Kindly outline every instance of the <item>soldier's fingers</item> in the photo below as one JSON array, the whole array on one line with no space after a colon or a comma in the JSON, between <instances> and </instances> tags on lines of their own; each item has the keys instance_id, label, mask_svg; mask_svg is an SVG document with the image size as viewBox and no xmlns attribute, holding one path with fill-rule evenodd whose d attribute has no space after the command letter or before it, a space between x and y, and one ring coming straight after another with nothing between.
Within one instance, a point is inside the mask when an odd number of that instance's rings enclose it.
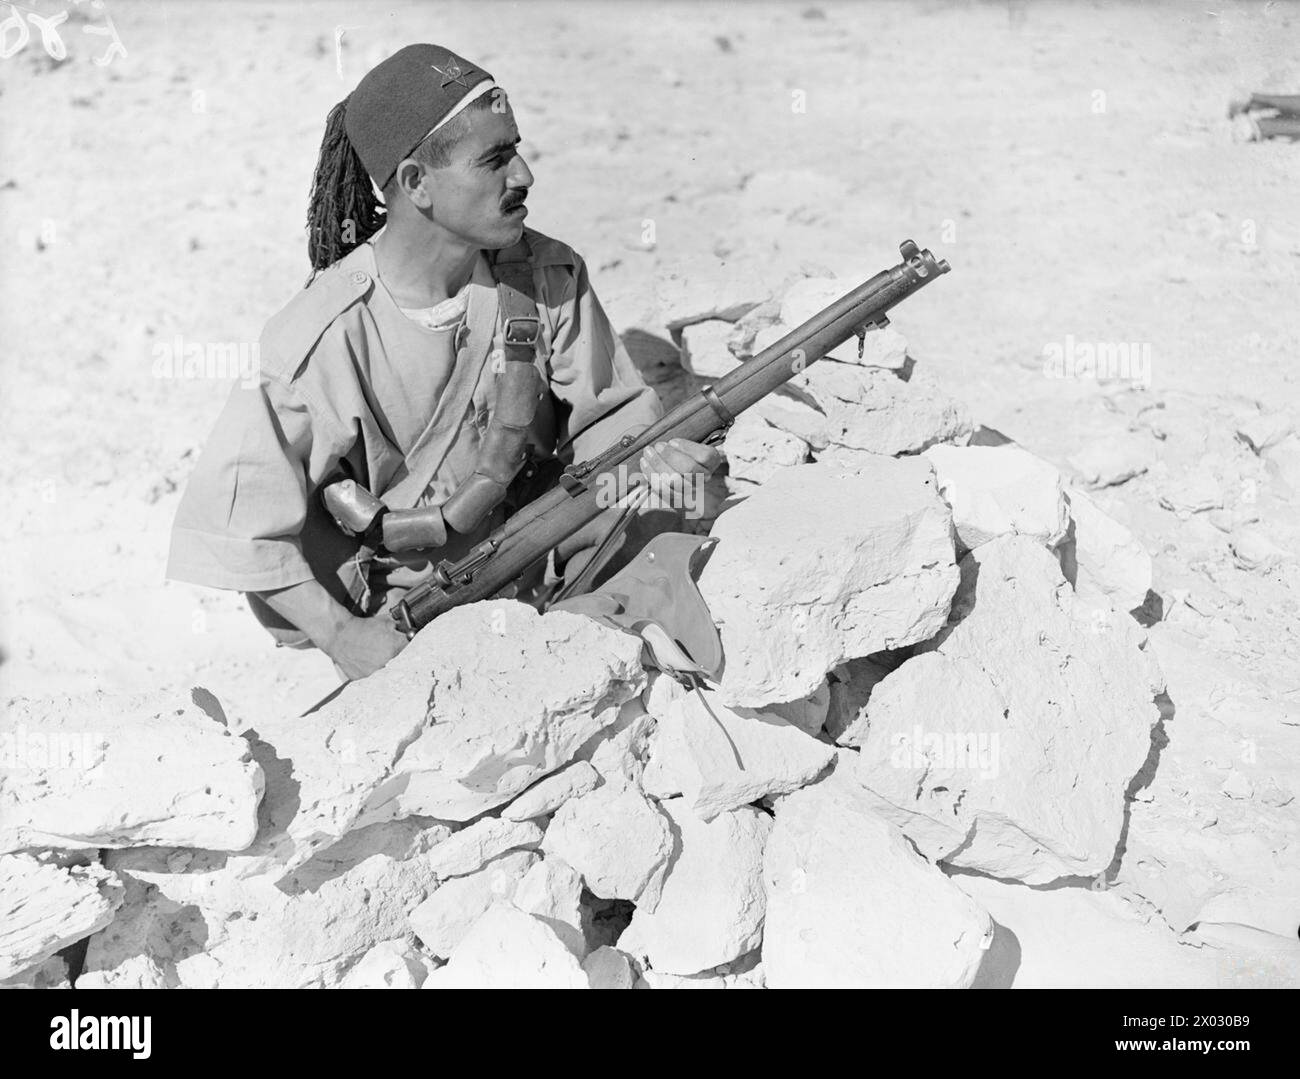
<instances>
[{"instance_id":1,"label":"soldier's fingers","mask_svg":"<svg viewBox=\"0 0 1300 1079\"><path fill-rule=\"evenodd\" d=\"M699 466L695 471L703 471L710 474L719 467L723 459L722 455L716 447L683 439L672 439L669 444L687 455Z\"/></svg>"}]
</instances>

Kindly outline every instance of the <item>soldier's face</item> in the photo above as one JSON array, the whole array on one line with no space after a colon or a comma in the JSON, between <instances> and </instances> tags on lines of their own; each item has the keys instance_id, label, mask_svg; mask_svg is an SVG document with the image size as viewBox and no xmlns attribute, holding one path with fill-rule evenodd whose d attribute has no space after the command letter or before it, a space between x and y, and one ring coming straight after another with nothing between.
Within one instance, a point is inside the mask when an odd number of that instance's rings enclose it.
<instances>
[{"instance_id":1,"label":"soldier's face","mask_svg":"<svg viewBox=\"0 0 1300 1079\"><path fill-rule=\"evenodd\" d=\"M501 98L502 108L469 109L470 129L454 146L451 163L433 173L436 179L430 190L430 216L440 225L475 246L486 249L498 249L511 246L521 238L527 209L523 204L534 177L518 151L520 138L511 109Z\"/></svg>"}]
</instances>

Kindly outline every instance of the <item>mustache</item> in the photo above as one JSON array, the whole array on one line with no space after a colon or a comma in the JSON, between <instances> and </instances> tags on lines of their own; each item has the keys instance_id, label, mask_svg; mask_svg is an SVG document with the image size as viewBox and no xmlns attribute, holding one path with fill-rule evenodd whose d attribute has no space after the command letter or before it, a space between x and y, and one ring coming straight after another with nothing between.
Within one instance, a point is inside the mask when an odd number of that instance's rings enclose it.
<instances>
[{"instance_id":1,"label":"mustache","mask_svg":"<svg viewBox=\"0 0 1300 1079\"><path fill-rule=\"evenodd\" d=\"M509 211L525 204L527 196L527 193L521 193L515 196L507 196L502 202L501 207L503 211Z\"/></svg>"}]
</instances>

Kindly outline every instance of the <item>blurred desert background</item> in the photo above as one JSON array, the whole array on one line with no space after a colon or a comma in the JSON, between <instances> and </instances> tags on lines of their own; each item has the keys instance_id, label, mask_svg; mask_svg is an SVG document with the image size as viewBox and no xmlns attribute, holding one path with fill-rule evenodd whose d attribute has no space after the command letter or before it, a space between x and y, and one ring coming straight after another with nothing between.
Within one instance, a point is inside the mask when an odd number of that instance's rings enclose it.
<instances>
[{"instance_id":1,"label":"blurred desert background","mask_svg":"<svg viewBox=\"0 0 1300 1079\"><path fill-rule=\"evenodd\" d=\"M1127 462L1135 474L1094 494L1154 555L1156 595L1145 616L1171 699L1148 783L1136 790L1123 855L1107 888L992 888L980 900L1021 938L1019 984L1276 984L1296 969L1300 857L1300 446L1300 145L1234 141L1226 106L1242 90L1300 91L1300 5L1257 3L560 3L41 2L0 9L70 15L59 27L67 57L51 58L38 33L0 62L0 184L4 533L0 686L5 696L202 684L243 716L308 707L337 681L323 655L275 649L237 596L163 582L168 532L186 477L233 380L158 376L157 346L174 341L249 343L306 279L305 204L326 113L373 63L410 41L438 41L483 64L509 92L535 178L529 224L582 251L617 329L661 338L664 297L728 278L778 283L808 265L859 280L897 261L897 244L909 236L951 261L953 272L895 313L911 352L974 417L1074 475ZM1130 343L1149 357L1149 378L1047 377L1044 356L1069 342ZM109 14L126 52L101 65L108 39L88 32Z\"/></svg>"}]
</instances>

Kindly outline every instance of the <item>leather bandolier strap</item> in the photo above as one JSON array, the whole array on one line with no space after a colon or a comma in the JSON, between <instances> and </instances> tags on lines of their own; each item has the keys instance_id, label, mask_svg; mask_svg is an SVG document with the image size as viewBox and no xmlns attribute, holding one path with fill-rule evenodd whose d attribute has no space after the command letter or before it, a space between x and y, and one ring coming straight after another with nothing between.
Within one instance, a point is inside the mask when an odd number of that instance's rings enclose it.
<instances>
[{"instance_id":1,"label":"leather bandolier strap","mask_svg":"<svg viewBox=\"0 0 1300 1079\"><path fill-rule=\"evenodd\" d=\"M447 544L449 529L467 535L507 498L512 484L528 459L528 433L548 389L535 361L541 326L533 284L532 252L525 237L518 244L497 254L494 261L503 349L490 364L497 383L491 419L478 447L474 470L442 505L389 510L379 499L350 479L328 484L321 493L325 507L345 534L364 539L357 557L368 562L378 548L395 553L418 549L437 549Z\"/></svg>"},{"instance_id":2,"label":"leather bandolier strap","mask_svg":"<svg viewBox=\"0 0 1300 1079\"><path fill-rule=\"evenodd\" d=\"M475 470L440 507L445 524L463 534L473 530L505 497L510 485L526 462L528 432L547 389L535 362L540 323L533 287L531 252L525 238L513 247L499 254L494 264L502 326L502 351L492 365L497 382L494 409L478 451Z\"/></svg>"}]
</instances>

